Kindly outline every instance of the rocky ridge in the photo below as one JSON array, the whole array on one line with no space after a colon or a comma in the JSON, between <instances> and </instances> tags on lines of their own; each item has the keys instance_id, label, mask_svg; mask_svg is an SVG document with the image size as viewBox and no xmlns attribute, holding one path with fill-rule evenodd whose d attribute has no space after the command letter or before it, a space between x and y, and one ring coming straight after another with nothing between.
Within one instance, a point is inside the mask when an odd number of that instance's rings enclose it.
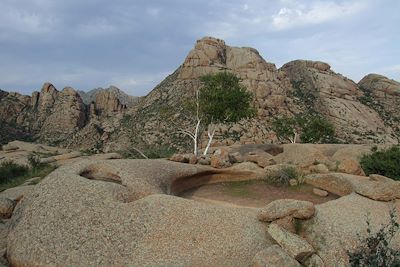
<instances>
[{"instance_id":1,"label":"rocky ridge","mask_svg":"<svg viewBox=\"0 0 400 267\"><path fill-rule=\"evenodd\" d=\"M287 63L279 69L273 64L268 62L253 48L228 46L223 40L210 37L205 37L197 41L181 66L151 91L147 96L139 98L136 103L117 88L97 89L87 93L77 92L69 87L59 92L50 84L46 83L40 92L35 92L30 96L0 91L0 103L1 143L8 142L7 133L11 133L21 138L29 138L42 142L74 148L79 147L85 149L95 148L102 151L125 150L133 146L143 149L150 148L169 148L180 151L189 149L191 140L178 133L177 129L191 129L193 117L184 108L201 86L199 79L202 75L224 71L231 72L239 76L243 85L254 94L253 105L258 115L252 119L243 120L235 124L218 125L213 146L256 143L254 144L277 142L277 138L271 127L271 121L275 116L303 114L320 114L333 123L339 140L346 143L398 143L400 119L398 111L400 84L385 77L373 74L368 75L357 84L332 70L328 63L316 61L298 60Z\"/></svg>"}]
</instances>

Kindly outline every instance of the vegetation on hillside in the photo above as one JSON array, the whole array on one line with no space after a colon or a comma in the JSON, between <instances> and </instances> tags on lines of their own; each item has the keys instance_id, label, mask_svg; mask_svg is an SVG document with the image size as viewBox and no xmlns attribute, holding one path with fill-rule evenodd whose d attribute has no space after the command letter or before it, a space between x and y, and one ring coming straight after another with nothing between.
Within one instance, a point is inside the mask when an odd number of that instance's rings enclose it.
<instances>
[{"instance_id":1,"label":"vegetation on hillside","mask_svg":"<svg viewBox=\"0 0 400 267\"><path fill-rule=\"evenodd\" d=\"M34 177L40 177L42 178L46 176L56 168L54 165L46 164L40 162L37 156L33 155L29 155L28 159L30 167L23 165L18 164L12 161L3 161L0 165L0 191L13 187L17 186L23 183L27 180Z\"/></svg>"},{"instance_id":2,"label":"vegetation on hillside","mask_svg":"<svg viewBox=\"0 0 400 267\"><path fill-rule=\"evenodd\" d=\"M371 154L367 155L363 155L360 161L362 168L367 175L372 174L379 174L384 176L389 177L395 180L400 180L400 146L393 146L387 149L379 150L375 149Z\"/></svg>"},{"instance_id":3,"label":"vegetation on hillside","mask_svg":"<svg viewBox=\"0 0 400 267\"><path fill-rule=\"evenodd\" d=\"M331 123L323 117L318 115L298 115L293 117L285 116L277 117L273 119L272 124L272 128L277 135L278 139L282 142L286 142L295 143L299 134L300 134L300 140L304 143L336 143L335 133L333 124Z\"/></svg>"}]
</instances>

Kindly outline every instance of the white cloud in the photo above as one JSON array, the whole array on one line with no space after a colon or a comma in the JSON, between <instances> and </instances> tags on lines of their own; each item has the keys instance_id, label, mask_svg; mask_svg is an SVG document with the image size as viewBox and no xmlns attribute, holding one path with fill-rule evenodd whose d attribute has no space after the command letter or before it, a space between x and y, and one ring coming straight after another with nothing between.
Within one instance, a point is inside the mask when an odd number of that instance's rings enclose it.
<instances>
[{"instance_id":1,"label":"white cloud","mask_svg":"<svg viewBox=\"0 0 400 267\"><path fill-rule=\"evenodd\" d=\"M4 33L5 32L9 32L29 34L44 34L50 31L54 25L55 19L51 15L47 14L41 14L37 12L22 9L18 9L8 6L4 6L2 9L0 19L0 31Z\"/></svg>"},{"instance_id":2,"label":"white cloud","mask_svg":"<svg viewBox=\"0 0 400 267\"><path fill-rule=\"evenodd\" d=\"M272 23L273 27L277 30L281 30L299 26L302 26L312 24L317 24L352 15L357 13L361 11L365 8L365 5L360 3L354 2L355 3L347 2L342 3L328 2L315 2L308 6L303 5L295 3L295 4L286 1L283 2L290 4L289 5L281 8L277 14L272 15Z\"/></svg>"}]
</instances>

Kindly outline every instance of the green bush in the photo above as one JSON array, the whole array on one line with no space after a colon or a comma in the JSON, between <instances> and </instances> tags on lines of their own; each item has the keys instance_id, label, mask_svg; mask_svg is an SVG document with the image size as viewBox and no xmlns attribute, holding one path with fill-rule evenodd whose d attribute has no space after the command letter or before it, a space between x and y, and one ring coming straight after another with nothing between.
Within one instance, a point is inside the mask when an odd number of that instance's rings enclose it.
<instances>
[{"instance_id":1,"label":"green bush","mask_svg":"<svg viewBox=\"0 0 400 267\"><path fill-rule=\"evenodd\" d=\"M266 180L268 182L272 184L279 185L285 185L285 186L289 185L289 180L293 179L297 180L300 185L303 176L295 167L291 166L285 166L267 175Z\"/></svg>"},{"instance_id":2,"label":"green bush","mask_svg":"<svg viewBox=\"0 0 400 267\"><path fill-rule=\"evenodd\" d=\"M375 149L372 154L368 155L363 155L360 162L362 168L367 175L372 174L379 174L384 176L389 177L395 180L400 180L400 146L392 146L391 148L385 149L379 151Z\"/></svg>"},{"instance_id":3,"label":"green bush","mask_svg":"<svg viewBox=\"0 0 400 267\"><path fill-rule=\"evenodd\" d=\"M29 172L29 168L25 166L17 164L12 161L3 161L0 165L0 184L5 183L16 177L25 175Z\"/></svg>"},{"instance_id":4,"label":"green bush","mask_svg":"<svg viewBox=\"0 0 400 267\"><path fill-rule=\"evenodd\" d=\"M391 241L399 229L399 225L396 220L396 214L393 208L390 213L390 222L385 226L381 227L378 232L373 234L371 228L369 219L367 217L367 229L368 237L364 240L362 240L362 245L353 252L347 252L349 259L350 266L355 267L363 266L380 267L400 267L400 252L391 248L390 245Z\"/></svg>"},{"instance_id":5,"label":"green bush","mask_svg":"<svg viewBox=\"0 0 400 267\"><path fill-rule=\"evenodd\" d=\"M335 132L333 124L329 122L326 118L318 115L300 115L302 114L292 117L286 116L278 117L274 118L272 122L272 129L276 132L277 136L280 141L286 141L295 142L296 133L300 133L300 140L304 143L337 143L335 136Z\"/></svg>"}]
</instances>

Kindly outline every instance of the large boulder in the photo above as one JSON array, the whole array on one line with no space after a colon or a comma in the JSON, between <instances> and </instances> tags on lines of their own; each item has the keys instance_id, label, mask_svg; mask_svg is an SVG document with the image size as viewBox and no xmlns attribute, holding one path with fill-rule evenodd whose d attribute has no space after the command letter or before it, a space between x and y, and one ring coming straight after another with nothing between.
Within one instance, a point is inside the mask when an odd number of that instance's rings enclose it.
<instances>
[{"instance_id":1,"label":"large boulder","mask_svg":"<svg viewBox=\"0 0 400 267\"><path fill-rule=\"evenodd\" d=\"M308 242L297 235L287 231L283 228L276 224L273 223L268 226L268 234L287 252L290 256L298 261L302 262L315 253L314 249Z\"/></svg>"},{"instance_id":2,"label":"large boulder","mask_svg":"<svg viewBox=\"0 0 400 267\"><path fill-rule=\"evenodd\" d=\"M389 212L394 205L397 215L400 208L400 203L398 199L393 203L375 201L354 193L347 196L315 206L316 210L314 217L306 221L299 222L300 235L303 237L315 248L327 267L342 266L348 266L348 258L347 251L353 251L363 244L368 236L367 227L367 221L369 221L371 234L375 233L384 225L388 224L390 219ZM390 244L393 249L400 249L400 235L396 235ZM399 216L396 221L400 222Z\"/></svg>"},{"instance_id":3,"label":"large boulder","mask_svg":"<svg viewBox=\"0 0 400 267\"><path fill-rule=\"evenodd\" d=\"M371 180L369 177L354 175L339 173L330 173L326 174L316 174L306 175L305 182L314 186L335 194L342 196L355 192L359 194L374 200L390 201L400 197L400 182L394 181L390 179L383 179L381 178L377 181Z\"/></svg>"},{"instance_id":4,"label":"large boulder","mask_svg":"<svg viewBox=\"0 0 400 267\"><path fill-rule=\"evenodd\" d=\"M294 218L303 219L307 219L311 218L314 214L315 210L313 202L290 199L280 199L274 201L270 203L265 207L261 209L258 215L258 220L263 221L270 222L275 220L289 216L293 216Z\"/></svg>"},{"instance_id":5,"label":"large boulder","mask_svg":"<svg viewBox=\"0 0 400 267\"><path fill-rule=\"evenodd\" d=\"M168 195L171 185L175 181L196 181L204 175L205 182L212 178L212 172L222 171L199 165L182 164L163 160L126 160L96 161L82 160L70 166L62 166L49 175L35 187L34 192L24 197L14 212L8 237L7 256L12 266L28 265L39 266L108 266L112 265L127 266L249 266L256 252L272 245L271 241L265 237L266 225L256 219L257 210L233 207L220 207ZM226 175L236 176L240 171L227 171ZM214 178L221 177L224 173L220 173Z\"/></svg>"}]
</instances>

